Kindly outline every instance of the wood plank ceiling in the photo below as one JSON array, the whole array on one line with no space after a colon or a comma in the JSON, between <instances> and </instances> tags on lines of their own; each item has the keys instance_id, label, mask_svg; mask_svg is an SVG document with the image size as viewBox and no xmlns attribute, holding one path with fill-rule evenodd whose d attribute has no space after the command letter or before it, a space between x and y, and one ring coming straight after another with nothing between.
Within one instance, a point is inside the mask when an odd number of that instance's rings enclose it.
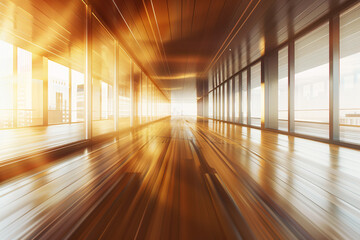
<instances>
[{"instance_id":1,"label":"wood plank ceiling","mask_svg":"<svg viewBox=\"0 0 360 240\"><path fill-rule=\"evenodd\" d=\"M185 81L194 81L206 78L209 70L229 48L241 48L248 53L248 61L264 54L265 44L267 51L288 39L290 26L296 33L318 18L329 12L332 5L341 4L345 0L318 0L314 1L306 0L297 1L277 0L129 0L89 0L94 10L117 37L121 43L138 64L157 84L170 98L171 90L181 89ZM266 44L262 43L266 35Z\"/></svg>"}]
</instances>

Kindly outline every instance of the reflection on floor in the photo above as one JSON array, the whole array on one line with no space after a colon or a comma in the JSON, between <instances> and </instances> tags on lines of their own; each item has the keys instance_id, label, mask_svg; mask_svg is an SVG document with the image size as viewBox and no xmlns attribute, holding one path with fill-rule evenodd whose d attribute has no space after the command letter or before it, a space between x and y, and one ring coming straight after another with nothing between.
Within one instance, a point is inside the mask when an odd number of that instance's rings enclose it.
<instances>
[{"instance_id":1,"label":"reflection on floor","mask_svg":"<svg viewBox=\"0 0 360 240\"><path fill-rule=\"evenodd\" d=\"M42 150L60 146L70 143L82 140L85 138L85 134L84 123L72 123L74 124L69 124L46 126L33 127L13 129L4 129L0 130L0 162L31 153L38 152Z\"/></svg>"},{"instance_id":2,"label":"reflection on floor","mask_svg":"<svg viewBox=\"0 0 360 240\"><path fill-rule=\"evenodd\" d=\"M96 150L57 161L43 170L12 180L0 185L0 236L4 239L26 239L30 238L59 239L220 239L313 239L360 239L360 161L360 151L264 131L213 121L174 118L155 123Z\"/></svg>"}]
</instances>

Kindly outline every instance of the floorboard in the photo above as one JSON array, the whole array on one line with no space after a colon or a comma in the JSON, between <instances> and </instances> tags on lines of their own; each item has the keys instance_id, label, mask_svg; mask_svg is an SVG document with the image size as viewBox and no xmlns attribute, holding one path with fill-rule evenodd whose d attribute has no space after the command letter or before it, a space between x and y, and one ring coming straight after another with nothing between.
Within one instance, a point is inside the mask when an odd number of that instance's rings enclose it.
<instances>
[{"instance_id":1,"label":"floorboard","mask_svg":"<svg viewBox=\"0 0 360 240\"><path fill-rule=\"evenodd\" d=\"M360 239L360 151L352 149L256 129L211 120L176 118L163 120L135 131L97 149L85 151L81 154L66 156L41 168L2 183L0 189L0 239L229 239Z\"/></svg>"}]
</instances>

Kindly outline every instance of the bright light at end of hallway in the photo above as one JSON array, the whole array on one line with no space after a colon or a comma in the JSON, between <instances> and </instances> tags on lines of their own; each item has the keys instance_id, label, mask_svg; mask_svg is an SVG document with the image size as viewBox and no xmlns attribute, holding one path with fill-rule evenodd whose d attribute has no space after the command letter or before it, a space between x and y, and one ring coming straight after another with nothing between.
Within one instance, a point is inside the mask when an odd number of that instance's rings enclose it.
<instances>
[{"instance_id":1,"label":"bright light at end of hallway","mask_svg":"<svg viewBox=\"0 0 360 240\"><path fill-rule=\"evenodd\" d=\"M196 116L197 114L197 105L196 98L192 99L180 99L182 100L176 99L172 99L171 104L171 115L174 116Z\"/></svg>"}]
</instances>

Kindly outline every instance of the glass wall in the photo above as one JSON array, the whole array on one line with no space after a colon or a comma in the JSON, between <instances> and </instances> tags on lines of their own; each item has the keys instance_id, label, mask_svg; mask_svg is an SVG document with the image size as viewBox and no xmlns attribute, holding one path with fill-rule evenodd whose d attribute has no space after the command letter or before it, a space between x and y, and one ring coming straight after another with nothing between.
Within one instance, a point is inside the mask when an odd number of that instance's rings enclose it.
<instances>
[{"instance_id":1,"label":"glass wall","mask_svg":"<svg viewBox=\"0 0 360 240\"><path fill-rule=\"evenodd\" d=\"M329 24L327 23L316 29L295 41L295 132L319 137L328 138L329 136Z\"/></svg>"},{"instance_id":2,"label":"glass wall","mask_svg":"<svg viewBox=\"0 0 360 240\"><path fill-rule=\"evenodd\" d=\"M14 111L14 114L17 115L17 127L24 127L42 125L43 123L43 98L42 100L43 92L43 80L33 79L32 53L28 51L18 47L17 50L17 86L16 84L17 92L17 110Z\"/></svg>"},{"instance_id":3,"label":"glass wall","mask_svg":"<svg viewBox=\"0 0 360 240\"><path fill-rule=\"evenodd\" d=\"M115 59L115 43L113 38L97 19L93 15L92 26L92 67L92 90L93 94L92 103L93 128L92 131L94 136L112 132L115 130L114 121L114 83L115 75L114 71Z\"/></svg>"},{"instance_id":4,"label":"glass wall","mask_svg":"<svg viewBox=\"0 0 360 240\"><path fill-rule=\"evenodd\" d=\"M251 85L250 83L251 89L251 99L250 104L251 102L251 125L256 126L261 126L261 74L261 62L258 63L251 67L251 75L250 73L251 79Z\"/></svg>"},{"instance_id":5,"label":"glass wall","mask_svg":"<svg viewBox=\"0 0 360 240\"><path fill-rule=\"evenodd\" d=\"M278 129L280 130L287 131L288 129L288 47L285 47L278 51Z\"/></svg>"},{"instance_id":6,"label":"glass wall","mask_svg":"<svg viewBox=\"0 0 360 240\"><path fill-rule=\"evenodd\" d=\"M70 87L69 83L70 73L70 69L67 67L57 63L50 60L48 62L48 120L50 125L51 124L68 123L70 120Z\"/></svg>"},{"instance_id":7,"label":"glass wall","mask_svg":"<svg viewBox=\"0 0 360 240\"><path fill-rule=\"evenodd\" d=\"M223 85L209 87L209 92L213 91L214 118L241 123L246 125L261 126L261 119L262 111L265 110L265 126L276 128L277 121L277 129L287 132L290 124L292 124L295 135L314 137L328 140L330 136L330 113L339 114L339 123L334 114L335 124L339 124L339 132L335 132L331 141L338 142L337 136L341 137L340 142L360 145L360 10L360 2L345 9L339 9L314 27L300 33L283 45L273 50L277 51L277 66L275 62L270 62L276 53L272 51L258 58L252 58L256 62L247 62L246 42L240 42L239 51L234 56L234 63L241 62L239 68L244 69L239 72L231 79L225 70L233 68L230 61L221 61L214 69L214 81ZM340 51L339 62L340 70L339 79L334 75L334 81L339 80L339 87L334 89L335 93L339 90L339 102L335 97L334 109L330 112L330 70L330 50L334 51L334 57L337 56L337 44L331 44L330 35L336 37L336 33L340 33ZM278 106L271 105L270 110L263 106L264 97L268 97L269 101L274 102ZM330 29L330 20L336 23L337 18L338 13L340 22L338 30L336 24ZM289 111L294 114L294 121L289 123ZM294 86L289 86L289 75L293 81ZM289 87L295 93L289 98ZM263 90L261 85L262 75L265 83ZM225 53L224 58L228 58L233 53ZM294 100L294 104L289 104L289 99ZM294 52L288 47L294 45ZM276 74L277 69L277 79L272 79ZM334 74L338 74L335 66ZM267 65L262 65L271 63L271 68ZM337 58L333 62L337 65ZM289 71L291 66L295 68ZM263 95L263 92L270 95ZM334 34L330 34L332 30Z\"/></svg>"},{"instance_id":8,"label":"glass wall","mask_svg":"<svg viewBox=\"0 0 360 240\"><path fill-rule=\"evenodd\" d=\"M213 94L214 92L213 91L209 93L208 108L209 108L208 110L209 118L213 118L214 114L213 113L213 105L214 107L213 102Z\"/></svg>"},{"instance_id":9,"label":"glass wall","mask_svg":"<svg viewBox=\"0 0 360 240\"><path fill-rule=\"evenodd\" d=\"M12 44L0 40L0 67L1 65L0 72L0 128L13 128L13 107L14 109L13 102L13 70L14 72L13 65L13 53L14 49Z\"/></svg>"},{"instance_id":10,"label":"glass wall","mask_svg":"<svg viewBox=\"0 0 360 240\"><path fill-rule=\"evenodd\" d=\"M85 119L85 91L84 87L85 79L84 74L75 70L72 69L71 72L71 122L75 123L78 122L83 122Z\"/></svg>"},{"instance_id":11,"label":"glass wall","mask_svg":"<svg viewBox=\"0 0 360 240\"><path fill-rule=\"evenodd\" d=\"M118 85L119 89L118 90L119 106L118 127L119 131L122 131L130 128L130 108L131 107L130 100L130 78L131 72L130 74L131 69L130 64L130 59L122 49L120 47L119 52L118 67L119 69L117 78L118 80Z\"/></svg>"},{"instance_id":12,"label":"glass wall","mask_svg":"<svg viewBox=\"0 0 360 240\"><path fill-rule=\"evenodd\" d=\"M340 126L340 140L352 143L360 144L360 3L340 15L340 105L339 103L340 110L339 114Z\"/></svg>"},{"instance_id":13,"label":"glass wall","mask_svg":"<svg viewBox=\"0 0 360 240\"><path fill-rule=\"evenodd\" d=\"M19 141L24 149L28 146L33 150L65 144L85 139L88 133L92 132L92 136L113 132L116 128L115 123L115 112L118 113L119 124L117 129L129 129L131 109L131 99L137 103L130 95L131 69L130 57L120 48L119 59L115 61L116 43L111 34L95 15L91 15L91 24L87 24L87 8L84 1L62 0L64 1L48 0L40 4L32 0L26 1L0 0L0 53L0 139L5 139L19 145ZM149 113L152 119L169 115L169 101L147 76L149 86L145 86L151 93L145 101L150 105L143 110ZM92 79L86 79L86 66L87 60L91 60L91 73ZM88 45L91 59L86 59L86 52L87 38L91 38L92 45ZM20 131L30 135L23 137L16 135L19 131L15 128L27 128ZM86 113L91 114L92 124L86 125ZM86 109L87 105L85 99L91 100L92 109ZM6 144L0 144L0 151L7 151ZM31 137L35 130L31 126L37 126L36 131L37 138ZM140 96L141 91L134 88L136 96ZM88 92L87 83L91 83L91 92ZM116 77L119 86L114 85ZM87 26L91 27L91 31L87 31ZM93 34L87 37L87 32ZM114 110L118 104L119 108Z\"/></svg>"},{"instance_id":14,"label":"glass wall","mask_svg":"<svg viewBox=\"0 0 360 240\"><path fill-rule=\"evenodd\" d=\"M1 63L1 91L7 90L11 97L6 97L6 106L1 106L0 127L23 127L53 124L59 124L83 121L84 109L80 102L84 102L83 89L78 85L83 85L84 77L80 73L84 68L85 56L84 51L85 41L86 11L85 4L81 2L73 3L67 10L58 7L62 4L54 0L49 0L45 5L37 5L19 1L15 2L10 1L4 2L4 8L15 9L10 6L15 6L17 11L0 12L0 21L9 23L2 26L3 33L0 40L1 60L8 59L7 63ZM9 75L14 73L9 86ZM65 10L68 18L62 17ZM78 134L83 135L83 131ZM70 112L73 108L74 112Z\"/></svg>"},{"instance_id":15,"label":"glass wall","mask_svg":"<svg viewBox=\"0 0 360 240\"><path fill-rule=\"evenodd\" d=\"M247 124L247 70L245 70L242 72L241 87L241 121L243 124Z\"/></svg>"}]
</instances>

